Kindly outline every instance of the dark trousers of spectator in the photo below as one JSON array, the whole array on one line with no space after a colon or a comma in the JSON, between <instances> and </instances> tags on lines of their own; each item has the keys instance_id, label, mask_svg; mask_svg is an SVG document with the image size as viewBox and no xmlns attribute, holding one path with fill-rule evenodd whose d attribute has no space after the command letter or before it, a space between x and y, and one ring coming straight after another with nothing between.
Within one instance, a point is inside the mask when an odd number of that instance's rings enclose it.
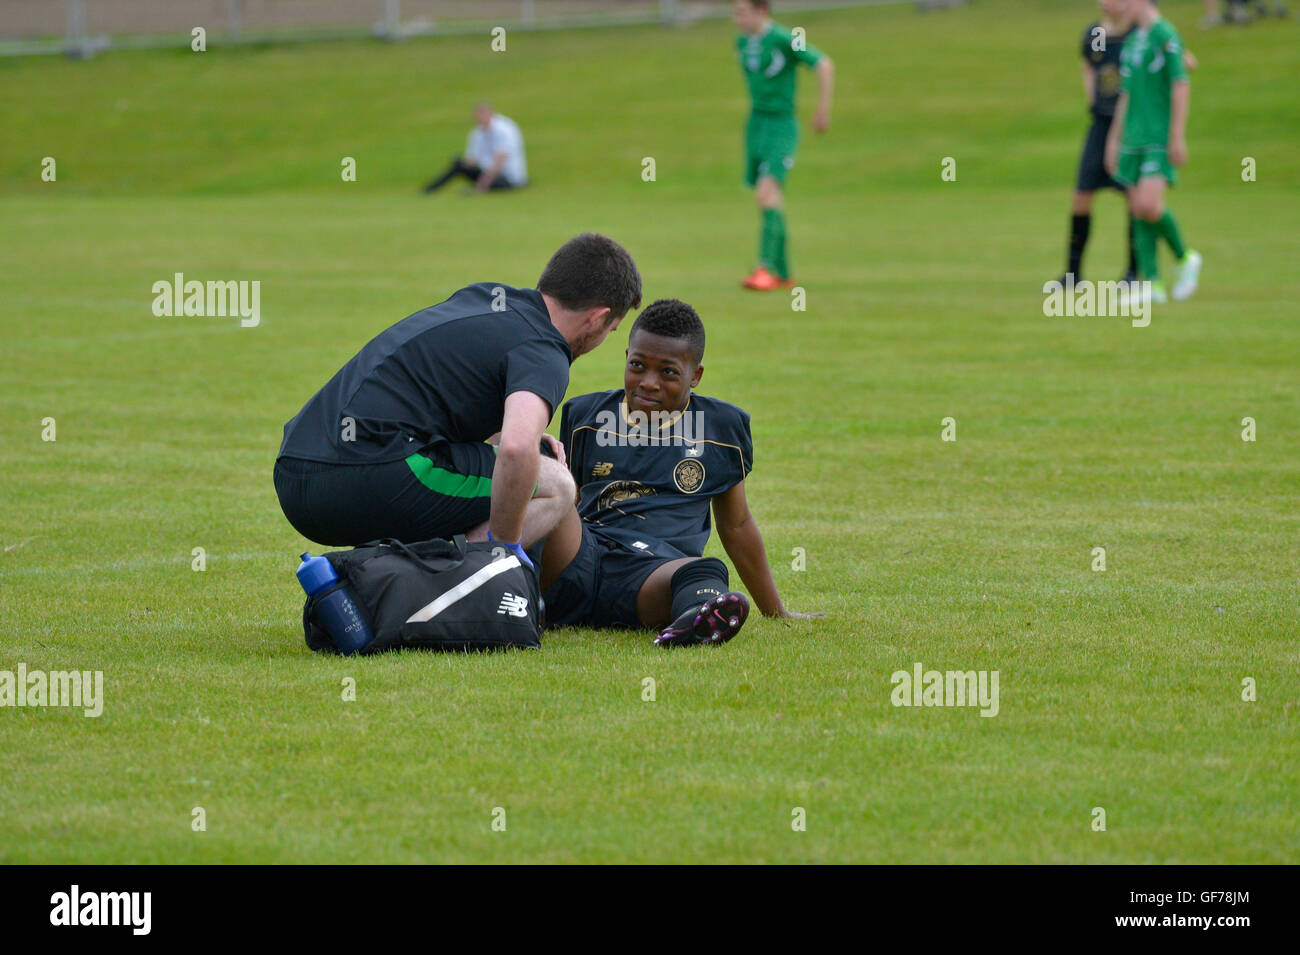
<instances>
[{"instance_id":1,"label":"dark trousers of spectator","mask_svg":"<svg viewBox=\"0 0 1300 955\"><path fill-rule=\"evenodd\" d=\"M436 179L430 181L425 187L424 192L429 193L436 191L457 176L463 176L473 182L477 182L483 171L478 165L464 161L463 157L457 156L453 160L448 169ZM514 188L513 184L503 175L499 174L491 183L490 188L494 190Z\"/></svg>"}]
</instances>

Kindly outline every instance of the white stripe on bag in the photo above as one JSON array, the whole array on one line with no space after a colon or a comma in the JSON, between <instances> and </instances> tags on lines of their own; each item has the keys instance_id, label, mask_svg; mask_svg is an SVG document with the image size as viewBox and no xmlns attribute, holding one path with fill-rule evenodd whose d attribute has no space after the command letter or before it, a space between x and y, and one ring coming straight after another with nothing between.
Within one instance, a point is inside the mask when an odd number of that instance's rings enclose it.
<instances>
[{"instance_id":1,"label":"white stripe on bag","mask_svg":"<svg viewBox=\"0 0 1300 955\"><path fill-rule=\"evenodd\" d=\"M522 566L518 558L513 555L508 558L498 560L484 567L407 618L406 623L426 622L469 594L494 577L510 569Z\"/></svg>"}]
</instances>

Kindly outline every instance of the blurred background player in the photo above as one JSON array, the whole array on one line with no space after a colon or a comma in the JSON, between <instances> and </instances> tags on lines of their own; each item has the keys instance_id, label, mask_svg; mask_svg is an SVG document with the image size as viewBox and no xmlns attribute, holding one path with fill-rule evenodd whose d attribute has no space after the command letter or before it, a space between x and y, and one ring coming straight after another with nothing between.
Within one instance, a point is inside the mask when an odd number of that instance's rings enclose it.
<instances>
[{"instance_id":1,"label":"blurred background player","mask_svg":"<svg viewBox=\"0 0 1300 955\"><path fill-rule=\"evenodd\" d=\"M752 467L752 441L747 413L724 400L692 394L703 374L704 327L693 307L671 298L651 303L638 317L629 336L622 388L572 398L563 408L561 435L571 473L580 489L579 501L544 542L541 577L550 625L659 629L659 645L682 645L726 642L741 628L750 610L746 595L730 590L727 566L716 558L702 556L711 529L710 510L724 548L764 616L792 618L823 616L789 612L780 599L758 528L745 497L745 479Z\"/></svg>"},{"instance_id":2,"label":"blurred background player","mask_svg":"<svg viewBox=\"0 0 1300 955\"><path fill-rule=\"evenodd\" d=\"M1226 22L1237 24L1246 24L1252 21L1251 7L1253 6L1255 16L1261 18L1266 17L1271 13L1279 17L1284 17L1288 15L1287 5L1279 0L1273 3L1271 9L1269 3L1262 0L1222 0L1226 10ZM1205 14L1202 23L1202 27L1212 27L1225 23L1225 15L1221 13L1221 0L1205 0L1204 5Z\"/></svg>"},{"instance_id":3,"label":"blurred background player","mask_svg":"<svg viewBox=\"0 0 1300 955\"><path fill-rule=\"evenodd\" d=\"M783 212L782 185L794 161L799 132L795 116L796 68L800 62L815 69L819 85L819 104L811 125L818 134L829 129L833 81L833 64L829 58L770 19L770 4L764 0L735 0L732 16L742 35L737 39L737 53L753 104L745 134L745 184L754 189L761 219L758 265L742 284L749 289L766 290L792 287L786 249L787 243L786 225Z\"/></svg>"},{"instance_id":4,"label":"blurred background player","mask_svg":"<svg viewBox=\"0 0 1300 955\"><path fill-rule=\"evenodd\" d=\"M1134 23L1121 52L1122 89L1106 148L1106 168L1128 191L1130 209L1135 220L1133 229L1139 278L1150 281L1151 302L1159 304L1170 297L1158 275L1157 238L1164 238L1180 265L1172 292L1175 302L1191 297L1197 286L1201 264L1200 253L1185 248L1175 217L1165 206L1166 189L1177 182L1176 168L1187 162L1185 133L1190 101L1190 88L1181 39L1172 24L1161 16L1153 0L1126 0L1125 10Z\"/></svg>"},{"instance_id":5,"label":"blurred background player","mask_svg":"<svg viewBox=\"0 0 1300 955\"><path fill-rule=\"evenodd\" d=\"M446 171L426 185L424 192L432 193L457 176L463 176L473 182L478 192L517 188L527 184L527 171L523 137L518 125L511 119L494 111L488 103L480 103L474 108L475 125L469 134L464 155L455 157Z\"/></svg>"},{"instance_id":6,"label":"blurred background player","mask_svg":"<svg viewBox=\"0 0 1300 955\"><path fill-rule=\"evenodd\" d=\"M1109 175L1104 166L1105 146L1120 93L1119 60L1124 41L1132 25L1124 10L1126 0L1098 0L1102 18L1087 27L1082 37L1083 83L1092 118L1079 163L1073 200L1066 272L1059 280L1063 286L1071 274L1075 283L1082 281L1081 264L1090 233L1092 204L1096 190L1108 187L1123 192L1123 187ZM1127 225L1128 264L1124 278L1128 282L1136 278L1136 262L1133 244L1133 220L1130 213Z\"/></svg>"},{"instance_id":7,"label":"blurred background player","mask_svg":"<svg viewBox=\"0 0 1300 955\"><path fill-rule=\"evenodd\" d=\"M1111 187L1123 193L1124 187L1110 176L1104 165L1105 147L1120 93L1120 58L1124 42L1133 26L1126 9L1127 0L1099 0L1101 19L1089 25L1084 32L1081 46L1084 91L1092 117L1079 164L1072 206L1071 226L1066 272L1059 280L1063 286L1071 273L1075 282L1082 281L1081 264L1090 233L1092 204L1095 190ZM1130 211L1126 226L1128 261L1123 281L1136 280L1136 260L1133 239L1133 218ZM1184 50L1184 61L1189 71L1196 68L1195 56Z\"/></svg>"}]
</instances>

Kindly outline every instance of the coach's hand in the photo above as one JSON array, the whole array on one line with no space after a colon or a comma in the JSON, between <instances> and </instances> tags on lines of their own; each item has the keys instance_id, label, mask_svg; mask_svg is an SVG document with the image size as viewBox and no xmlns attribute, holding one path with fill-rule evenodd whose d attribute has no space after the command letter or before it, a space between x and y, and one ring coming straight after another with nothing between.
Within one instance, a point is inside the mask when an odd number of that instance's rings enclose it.
<instances>
[{"instance_id":1,"label":"coach's hand","mask_svg":"<svg viewBox=\"0 0 1300 955\"><path fill-rule=\"evenodd\" d=\"M521 545L521 542L509 543L498 541L492 535L490 529L487 536L490 542L501 544L509 550L525 565L530 569L535 569L535 566Z\"/></svg>"}]
</instances>

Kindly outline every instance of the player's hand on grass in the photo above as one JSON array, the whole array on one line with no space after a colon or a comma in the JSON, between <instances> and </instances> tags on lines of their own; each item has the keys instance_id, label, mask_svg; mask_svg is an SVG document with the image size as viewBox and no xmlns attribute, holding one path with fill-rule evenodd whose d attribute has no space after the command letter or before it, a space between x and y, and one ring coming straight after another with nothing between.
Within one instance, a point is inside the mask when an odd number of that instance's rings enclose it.
<instances>
[{"instance_id":1,"label":"player's hand on grass","mask_svg":"<svg viewBox=\"0 0 1300 955\"><path fill-rule=\"evenodd\" d=\"M827 615L823 612L798 612L790 611L783 607L779 613L775 615L778 619L795 620L823 618Z\"/></svg>"},{"instance_id":2,"label":"player's hand on grass","mask_svg":"<svg viewBox=\"0 0 1300 955\"><path fill-rule=\"evenodd\" d=\"M824 111L819 110L814 116L812 120L812 127L816 133L824 133L829 129L830 123L829 115Z\"/></svg>"},{"instance_id":3,"label":"player's hand on grass","mask_svg":"<svg viewBox=\"0 0 1300 955\"><path fill-rule=\"evenodd\" d=\"M1176 166L1181 167L1186 163L1187 157L1187 147L1185 139L1181 137L1171 137L1168 146L1168 156L1171 163Z\"/></svg>"}]
</instances>

